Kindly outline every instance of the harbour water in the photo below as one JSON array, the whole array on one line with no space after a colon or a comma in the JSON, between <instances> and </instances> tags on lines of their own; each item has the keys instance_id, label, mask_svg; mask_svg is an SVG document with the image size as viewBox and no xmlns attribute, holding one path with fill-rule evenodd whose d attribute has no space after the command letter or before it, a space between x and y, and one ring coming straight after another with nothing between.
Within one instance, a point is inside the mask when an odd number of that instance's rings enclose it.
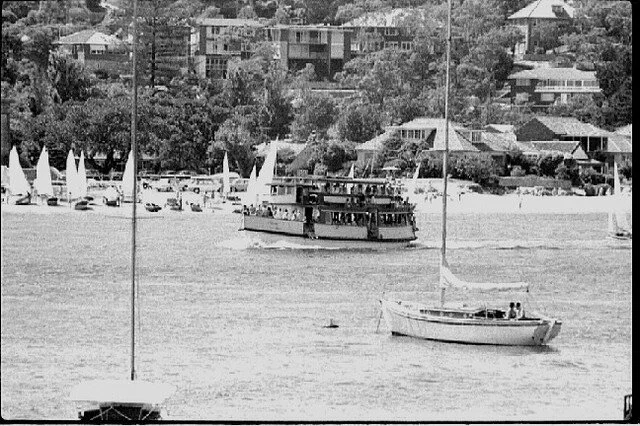
<instances>
[{"instance_id":1,"label":"harbour water","mask_svg":"<svg viewBox=\"0 0 640 426\"><path fill-rule=\"evenodd\" d=\"M138 259L141 302L137 368L140 379L172 383L179 390L166 404L170 419L291 420L621 420L624 394L631 393L631 243L606 239L607 214L454 214L449 219L449 262L456 275L469 280L523 280L532 284L530 295L497 295L506 304L518 297L528 309L538 309L563 320L562 333L547 347L498 347L449 344L391 336L379 319L379 298L383 292L391 297L439 300L436 288L440 225L439 214L418 214L419 240L413 248L385 251L347 251L255 246L238 232L241 215L216 213L161 213L157 216L146 214L139 220ZM71 388L82 380L129 377L130 221L123 215L43 207L26 212L2 211L1 415L5 419L75 419L74 404L66 399ZM492 300L495 295L473 294L475 301ZM449 293L450 300L465 300L465 294ZM332 319L340 328L323 328Z\"/></svg>"}]
</instances>

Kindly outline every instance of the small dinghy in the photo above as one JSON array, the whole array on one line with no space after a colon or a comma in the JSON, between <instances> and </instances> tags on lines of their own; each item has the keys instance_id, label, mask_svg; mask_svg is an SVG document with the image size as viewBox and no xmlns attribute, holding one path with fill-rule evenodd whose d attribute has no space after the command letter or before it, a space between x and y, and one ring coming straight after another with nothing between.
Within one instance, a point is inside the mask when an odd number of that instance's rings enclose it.
<instances>
[{"instance_id":1,"label":"small dinghy","mask_svg":"<svg viewBox=\"0 0 640 426\"><path fill-rule=\"evenodd\" d=\"M47 198L47 202L46 200L48 206L57 206L58 204L58 198L56 197L51 197Z\"/></svg>"},{"instance_id":2,"label":"small dinghy","mask_svg":"<svg viewBox=\"0 0 640 426\"><path fill-rule=\"evenodd\" d=\"M336 328L340 327L338 325L334 323L333 319L330 319L329 324L326 325L322 327L325 328Z\"/></svg>"},{"instance_id":3,"label":"small dinghy","mask_svg":"<svg viewBox=\"0 0 640 426\"><path fill-rule=\"evenodd\" d=\"M81 200L76 203L75 202L74 209L77 210L82 211L91 210L91 208L89 206L89 202L86 200Z\"/></svg>"},{"instance_id":4,"label":"small dinghy","mask_svg":"<svg viewBox=\"0 0 640 426\"><path fill-rule=\"evenodd\" d=\"M166 202L165 206L168 206L170 210L177 211L181 211L182 209L182 203L175 198L168 198Z\"/></svg>"},{"instance_id":5,"label":"small dinghy","mask_svg":"<svg viewBox=\"0 0 640 426\"><path fill-rule=\"evenodd\" d=\"M150 203L150 202L145 204L145 209L150 212L157 212L162 209L161 208L160 206L154 203Z\"/></svg>"},{"instance_id":6,"label":"small dinghy","mask_svg":"<svg viewBox=\"0 0 640 426\"><path fill-rule=\"evenodd\" d=\"M190 206L192 211L195 212L201 212L203 211L201 206L198 204L191 204Z\"/></svg>"}]
</instances>

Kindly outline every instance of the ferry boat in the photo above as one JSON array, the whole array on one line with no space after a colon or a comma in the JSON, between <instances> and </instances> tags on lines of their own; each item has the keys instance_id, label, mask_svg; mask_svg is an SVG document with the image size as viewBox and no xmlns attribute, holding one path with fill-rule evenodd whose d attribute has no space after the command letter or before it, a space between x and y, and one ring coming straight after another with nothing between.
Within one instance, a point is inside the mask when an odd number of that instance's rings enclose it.
<instances>
[{"instance_id":1,"label":"ferry boat","mask_svg":"<svg viewBox=\"0 0 640 426\"><path fill-rule=\"evenodd\" d=\"M401 186L384 179L357 179L345 177L310 177L276 177L269 183L270 195L257 206L245 206L243 213L243 222L241 230L267 244L282 242L331 248L390 248L406 246L415 239L417 230L413 211L415 206L402 199Z\"/></svg>"}]
</instances>

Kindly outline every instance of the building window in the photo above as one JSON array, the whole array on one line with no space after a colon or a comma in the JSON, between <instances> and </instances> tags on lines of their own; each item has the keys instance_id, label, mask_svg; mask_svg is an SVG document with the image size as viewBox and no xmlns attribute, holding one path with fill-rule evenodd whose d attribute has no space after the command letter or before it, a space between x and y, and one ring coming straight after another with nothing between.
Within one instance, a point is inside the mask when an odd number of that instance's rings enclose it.
<instances>
[{"instance_id":1,"label":"building window","mask_svg":"<svg viewBox=\"0 0 640 426\"><path fill-rule=\"evenodd\" d=\"M529 86L530 84L530 80L528 79L516 79L516 86Z\"/></svg>"},{"instance_id":2,"label":"building window","mask_svg":"<svg viewBox=\"0 0 640 426\"><path fill-rule=\"evenodd\" d=\"M553 93L542 93L541 96L541 101L544 102L553 102L555 99L555 94Z\"/></svg>"},{"instance_id":3,"label":"building window","mask_svg":"<svg viewBox=\"0 0 640 426\"><path fill-rule=\"evenodd\" d=\"M471 142L473 143L477 143L481 142L481 131L477 130L472 130L470 133Z\"/></svg>"},{"instance_id":4,"label":"building window","mask_svg":"<svg viewBox=\"0 0 640 426\"><path fill-rule=\"evenodd\" d=\"M407 51L412 50L413 48L413 43L411 42L401 42L401 49Z\"/></svg>"},{"instance_id":5,"label":"building window","mask_svg":"<svg viewBox=\"0 0 640 426\"><path fill-rule=\"evenodd\" d=\"M301 43L302 41L302 32L298 31L295 32L295 37L296 43Z\"/></svg>"},{"instance_id":6,"label":"building window","mask_svg":"<svg viewBox=\"0 0 640 426\"><path fill-rule=\"evenodd\" d=\"M227 74L227 60L220 58L210 58L206 58L206 63L205 76L208 78L226 78Z\"/></svg>"},{"instance_id":7,"label":"building window","mask_svg":"<svg viewBox=\"0 0 640 426\"><path fill-rule=\"evenodd\" d=\"M384 30L384 35L389 36L394 36L398 35L398 30L399 29L395 28L386 27Z\"/></svg>"},{"instance_id":8,"label":"building window","mask_svg":"<svg viewBox=\"0 0 640 426\"><path fill-rule=\"evenodd\" d=\"M398 47L398 42L385 42L384 44L384 48L387 49L397 49Z\"/></svg>"}]
</instances>

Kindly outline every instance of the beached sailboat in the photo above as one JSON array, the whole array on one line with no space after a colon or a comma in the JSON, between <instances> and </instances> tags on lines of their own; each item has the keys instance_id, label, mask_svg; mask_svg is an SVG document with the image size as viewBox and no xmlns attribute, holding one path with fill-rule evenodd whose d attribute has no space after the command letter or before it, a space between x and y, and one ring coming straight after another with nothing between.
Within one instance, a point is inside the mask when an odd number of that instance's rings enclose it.
<instances>
[{"instance_id":1,"label":"beached sailboat","mask_svg":"<svg viewBox=\"0 0 640 426\"><path fill-rule=\"evenodd\" d=\"M137 182L134 176L134 165L133 152L130 150L127 160L123 174L121 187L123 196L123 202L133 202L134 198L132 194L134 193L133 190L134 186L137 186ZM140 195L138 191L136 199L136 202L140 202Z\"/></svg>"},{"instance_id":2,"label":"beached sailboat","mask_svg":"<svg viewBox=\"0 0 640 426\"><path fill-rule=\"evenodd\" d=\"M15 144L10 151L9 160L9 193L8 200L10 204L22 205L26 205L30 204L30 201L32 189L26 178L23 170L19 162L19 158Z\"/></svg>"},{"instance_id":3,"label":"beached sailboat","mask_svg":"<svg viewBox=\"0 0 640 426\"><path fill-rule=\"evenodd\" d=\"M70 399L74 401L89 404L89 407L79 412L80 421L92 421L118 423L136 421L153 421L162 419L163 403L176 390L173 385L138 380L135 366L137 290L136 275L136 209L137 203L132 203L132 238L131 261L131 353L130 380L97 380L85 382L78 385L71 391ZM137 40L137 1L134 0L134 9L133 30L134 36L133 47L133 92L131 141L133 156L133 163L134 176L137 176L136 158L137 146L136 142L137 118L136 52ZM137 192L137 183L135 179L131 193L132 200Z\"/></svg>"},{"instance_id":4,"label":"beached sailboat","mask_svg":"<svg viewBox=\"0 0 640 426\"><path fill-rule=\"evenodd\" d=\"M51 178L51 172L49 162L49 156L45 145L43 146L36 168L36 178L33 185L38 197L47 203L48 205L53 206L57 205L58 200L55 196Z\"/></svg>"},{"instance_id":5,"label":"beached sailboat","mask_svg":"<svg viewBox=\"0 0 640 426\"><path fill-rule=\"evenodd\" d=\"M626 215L622 207L623 202L619 177L617 163L614 163L614 184L611 208L608 214L608 234L610 238L625 240L632 239L632 231L630 225L627 220Z\"/></svg>"},{"instance_id":6,"label":"beached sailboat","mask_svg":"<svg viewBox=\"0 0 640 426\"><path fill-rule=\"evenodd\" d=\"M223 178L222 195L224 200L226 200L230 191L230 172L229 168L228 155L226 151L224 156L223 163Z\"/></svg>"},{"instance_id":7,"label":"beached sailboat","mask_svg":"<svg viewBox=\"0 0 640 426\"><path fill-rule=\"evenodd\" d=\"M75 183L76 195L78 199L74 205L74 209L83 211L86 210L90 210L89 203L91 199L88 195L88 188L87 177L86 173L84 152L81 151L77 172L74 178L75 178L76 182Z\"/></svg>"},{"instance_id":8,"label":"beached sailboat","mask_svg":"<svg viewBox=\"0 0 640 426\"><path fill-rule=\"evenodd\" d=\"M436 130L444 133L442 226L442 238L439 285L441 293L439 305L412 301L390 300L382 298L381 302L382 314L389 329L393 335L401 335L438 341L473 344L508 345L545 345L560 333L561 321L530 312L520 318L508 318L504 309L484 305L474 306L445 304L445 289L450 288L493 290L528 290L528 284L519 282L513 283L477 283L461 280L450 271L446 258L447 179L447 165L449 146L449 119L448 115L449 97L449 80L451 40L451 0L447 3L449 8L447 36L447 56L444 127Z\"/></svg>"}]
</instances>

